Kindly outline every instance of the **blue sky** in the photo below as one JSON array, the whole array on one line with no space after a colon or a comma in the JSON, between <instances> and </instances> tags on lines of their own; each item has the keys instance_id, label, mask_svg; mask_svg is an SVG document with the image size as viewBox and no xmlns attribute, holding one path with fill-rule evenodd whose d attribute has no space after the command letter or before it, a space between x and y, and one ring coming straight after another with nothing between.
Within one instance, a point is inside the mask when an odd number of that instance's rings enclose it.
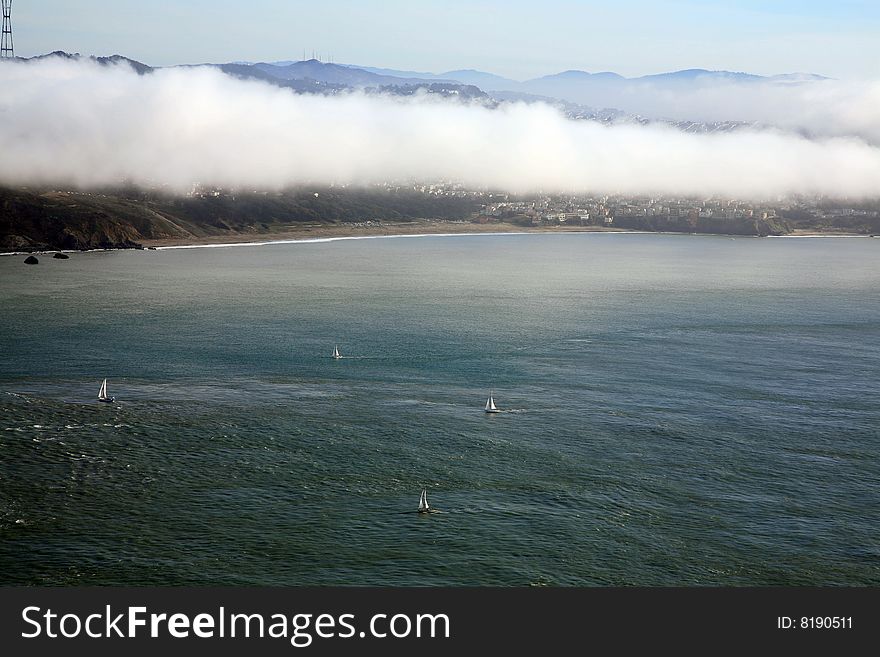
<instances>
[{"instance_id":1,"label":"blue sky","mask_svg":"<svg viewBox=\"0 0 880 657\"><path fill-rule=\"evenodd\" d=\"M765 74L804 71L845 79L880 78L880 0L729 0L725 1L667 0L543 1L499 0L387 0L380 2L342 0L278 1L76 0L14 0L13 24L17 56L30 56L58 49L100 55L119 53L155 65L185 63L298 59L314 50L338 62L435 72L472 67L521 80L567 69L595 71L611 70L630 76L687 68L725 69Z\"/></svg>"}]
</instances>

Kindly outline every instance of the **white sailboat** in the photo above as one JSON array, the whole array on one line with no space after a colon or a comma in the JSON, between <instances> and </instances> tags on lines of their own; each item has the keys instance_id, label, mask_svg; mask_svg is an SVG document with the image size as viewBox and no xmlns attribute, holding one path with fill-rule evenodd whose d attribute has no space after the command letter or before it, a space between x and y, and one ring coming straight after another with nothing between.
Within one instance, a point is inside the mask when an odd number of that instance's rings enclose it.
<instances>
[{"instance_id":1,"label":"white sailboat","mask_svg":"<svg viewBox=\"0 0 880 657\"><path fill-rule=\"evenodd\" d=\"M102 402L111 403L115 401L115 397L110 397L107 393L107 379L105 378L102 383L101 387L100 387L97 399Z\"/></svg>"},{"instance_id":2,"label":"white sailboat","mask_svg":"<svg viewBox=\"0 0 880 657\"><path fill-rule=\"evenodd\" d=\"M332 356L335 359L341 359L342 357L339 351L338 346L339 345L335 345L334 348Z\"/></svg>"},{"instance_id":3,"label":"white sailboat","mask_svg":"<svg viewBox=\"0 0 880 657\"><path fill-rule=\"evenodd\" d=\"M419 502L418 511L420 513L426 513L431 510L426 497L427 490L423 489L421 493Z\"/></svg>"},{"instance_id":4,"label":"white sailboat","mask_svg":"<svg viewBox=\"0 0 880 657\"><path fill-rule=\"evenodd\" d=\"M485 410L486 413L500 413L499 409L495 405L493 397L491 390L486 403Z\"/></svg>"}]
</instances>

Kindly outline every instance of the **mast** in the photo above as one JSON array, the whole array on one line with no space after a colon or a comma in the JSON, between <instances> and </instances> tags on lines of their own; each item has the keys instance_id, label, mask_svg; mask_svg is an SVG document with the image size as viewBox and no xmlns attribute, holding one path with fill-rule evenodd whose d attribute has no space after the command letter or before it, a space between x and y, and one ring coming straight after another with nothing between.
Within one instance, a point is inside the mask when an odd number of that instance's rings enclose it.
<instances>
[{"instance_id":1,"label":"mast","mask_svg":"<svg viewBox=\"0 0 880 657\"><path fill-rule=\"evenodd\" d=\"M14 58L14 52L11 17L12 0L2 0L2 37L0 37L0 58Z\"/></svg>"}]
</instances>

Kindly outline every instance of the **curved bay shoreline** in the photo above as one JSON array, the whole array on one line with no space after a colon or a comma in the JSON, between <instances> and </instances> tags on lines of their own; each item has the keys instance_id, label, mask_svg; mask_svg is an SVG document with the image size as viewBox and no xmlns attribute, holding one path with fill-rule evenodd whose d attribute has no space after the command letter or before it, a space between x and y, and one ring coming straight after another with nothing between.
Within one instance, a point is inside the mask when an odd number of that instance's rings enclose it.
<instances>
[{"instance_id":1,"label":"curved bay shoreline","mask_svg":"<svg viewBox=\"0 0 880 657\"><path fill-rule=\"evenodd\" d=\"M109 251L213 248L237 246L258 246L289 243L303 243L355 239L411 237L584 233L690 235L742 238L757 238L765 236L753 235L709 233L697 232L649 231L596 226L534 226L528 227L510 223L498 222L488 223L415 221L411 222L364 226L337 224L321 224L292 227L288 230L277 230L261 232L238 232L234 234L143 240L136 247L78 250L60 249L49 249L41 251L16 251L0 252L0 256L27 255L31 254L44 255L55 253L84 253ZM769 237L808 238L875 238L875 235L834 231L818 231L796 230L789 234Z\"/></svg>"},{"instance_id":2,"label":"curved bay shoreline","mask_svg":"<svg viewBox=\"0 0 880 657\"><path fill-rule=\"evenodd\" d=\"M415 221L399 223L384 223L380 225L364 226L337 224L299 226L286 230L208 236L196 238L174 238L143 241L144 248L158 248L239 245L244 244L262 244L350 238L409 237L436 235L522 234L537 233L590 232L639 232L593 226L526 227L510 223L488 223Z\"/></svg>"}]
</instances>

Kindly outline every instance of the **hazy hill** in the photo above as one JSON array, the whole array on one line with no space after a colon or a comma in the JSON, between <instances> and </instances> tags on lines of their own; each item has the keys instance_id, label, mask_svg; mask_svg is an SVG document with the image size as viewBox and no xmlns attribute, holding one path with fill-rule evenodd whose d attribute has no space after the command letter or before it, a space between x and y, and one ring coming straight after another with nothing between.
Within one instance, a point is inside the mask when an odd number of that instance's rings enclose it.
<instances>
[{"instance_id":1,"label":"hazy hill","mask_svg":"<svg viewBox=\"0 0 880 657\"><path fill-rule=\"evenodd\" d=\"M440 74L443 77L463 83L477 86L485 90L514 90L520 83L501 76L471 69L451 71Z\"/></svg>"},{"instance_id":2,"label":"hazy hill","mask_svg":"<svg viewBox=\"0 0 880 657\"><path fill-rule=\"evenodd\" d=\"M28 58L14 58L18 61L24 62L29 61L35 61L50 58L60 58L72 60L88 59L103 65L126 63L140 74L144 74L152 72L155 68L150 66L123 56L121 55L103 56L96 57L92 55L88 56L84 56L78 53L68 53L64 51L53 51L53 52Z\"/></svg>"},{"instance_id":3,"label":"hazy hill","mask_svg":"<svg viewBox=\"0 0 880 657\"><path fill-rule=\"evenodd\" d=\"M493 90L511 88L518 86L520 82L489 73L472 69L448 71L440 74L364 66L344 65L349 68L361 70L389 77L439 81L453 81L479 87L484 90Z\"/></svg>"},{"instance_id":4,"label":"hazy hill","mask_svg":"<svg viewBox=\"0 0 880 657\"><path fill-rule=\"evenodd\" d=\"M384 75L358 68L322 62L314 59L282 65L263 63L254 64L253 67L270 75L275 78L284 80L301 79L309 79L332 84L338 84L356 88L383 86L427 84L438 81L437 77L425 78ZM446 78L445 82L453 82Z\"/></svg>"}]
</instances>

